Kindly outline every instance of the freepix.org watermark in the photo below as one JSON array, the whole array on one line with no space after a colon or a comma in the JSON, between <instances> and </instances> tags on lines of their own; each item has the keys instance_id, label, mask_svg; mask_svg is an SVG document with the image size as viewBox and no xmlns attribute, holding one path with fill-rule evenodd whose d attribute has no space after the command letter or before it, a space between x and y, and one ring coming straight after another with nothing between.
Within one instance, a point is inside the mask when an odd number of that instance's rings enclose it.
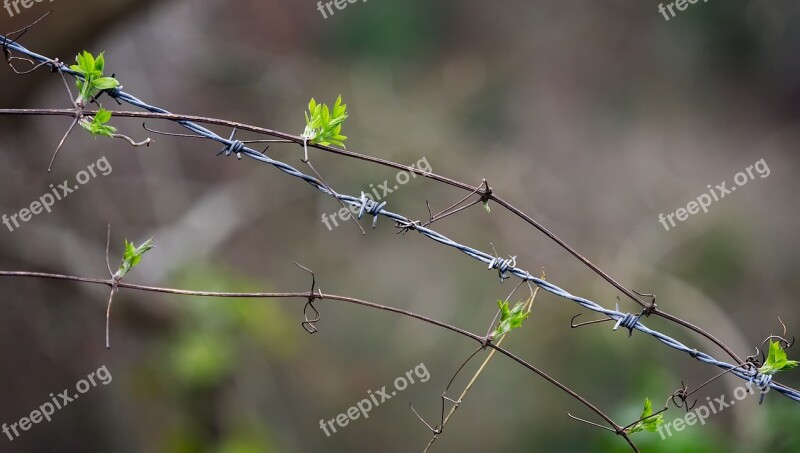
<instances>
[{"instance_id":1,"label":"freepix.org watermark","mask_svg":"<svg viewBox=\"0 0 800 453\"><path fill-rule=\"evenodd\" d=\"M410 180L417 177L417 174L405 171L401 171L397 173L394 181L396 184L391 185L390 180L384 180L382 184L370 184L370 193L365 193L365 196L373 202L379 202L388 195L399 189L403 185L407 184ZM343 207L332 214L323 213L321 216L321 221L330 231L339 226L339 219L344 223L354 215L358 214L360 207L351 205L348 207ZM427 173L432 172L432 168L425 156L409 166Z\"/></svg>"},{"instance_id":2,"label":"freepix.org watermark","mask_svg":"<svg viewBox=\"0 0 800 453\"><path fill-rule=\"evenodd\" d=\"M318 1L317 8L322 15L324 19L335 14L334 7L341 12L343 10L352 3L356 3L359 1L361 1L366 4L367 0L329 0L324 2L322 1Z\"/></svg>"},{"instance_id":3,"label":"freepix.org watermark","mask_svg":"<svg viewBox=\"0 0 800 453\"><path fill-rule=\"evenodd\" d=\"M10 17L14 17L15 14L20 14L21 12L20 6L25 9L29 9L36 3L40 3L46 0L4 0L3 5ZM50 4L55 0L49 0Z\"/></svg>"},{"instance_id":4,"label":"freepix.org watermark","mask_svg":"<svg viewBox=\"0 0 800 453\"><path fill-rule=\"evenodd\" d=\"M675 219L681 222L686 221L690 214L697 214L701 209L704 213L708 213L708 209L713 203L722 199L736 191L738 187L746 185L749 181L754 180L756 174L762 179L768 177L771 172L764 158L747 167L745 171L739 172L734 176L734 182L736 185L728 188L725 180L713 188L710 184L706 186L710 191L697 197L696 201L692 201L687 204L686 208L679 208L676 211L665 216L664 213L660 213L658 219L667 232L671 229L669 225L673 228L677 225Z\"/></svg>"},{"instance_id":5,"label":"freepix.org watermark","mask_svg":"<svg viewBox=\"0 0 800 453\"><path fill-rule=\"evenodd\" d=\"M360 417L365 419L369 418L369 412L376 407L395 396L399 391L403 391L411 384L415 384L414 375L423 383L430 379L430 375L424 363L421 363L393 381L394 389L390 393L384 385L380 390L373 391L369 389L367 392L368 398L365 398L349 408L344 412L329 420L320 419L320 428L328 437L337 432L336 424L341 428L343 428Z\"/></svg>"},{"instance_id":6,"label":"freepix.org watermark","mask_svg":"<svg viewBox=\"0 0 800 453\"><path fill-rule=\"evenodd\" d=\"M669 3L665 7L663 3L659 3L658 7L659 11L664 17L665 21L669 21L671 18L675 18L677 13L674 11L682 12L688 9L689 5L693 5L701 1L699 0L676 0ZM709 0L702 0L702 3L707 3ZM670 11L668 16L667 11Z\"/></svg>"},{"instance_id":7,"label":"freepix.org watermark","mask_svg":"<svg viewBox=\"0 0 800 453\"><path fill-rule=\"evenodd\" d=\"M11 424L3 423L1 427L2 431L7 437L10 442L21 436L21 432L30 430L32 426L39 423L43 420L50 421L56 410L59 410L79 398L80 394L84 394L99 384L107 385L112 381L112 377L105 364L103 365L95 371L88 374L86 378L78 381L75 386L76 393L70 394L70 389L66 389L62 392L56 395L50 393L50 400L42 404L28 415Z\"/></svg>"},{"instance_id":8,"label":"freepix.org watermark","mask_svg":"<svg viewBox=\"0 0 800 453\"><path fill-rule=\"evenodd\" d=\"M112 172L112 168L104 155L94 163L90 164L86 170L79 171L75 176L75 180L78 184L70 184L69 179L56 186L49 184L51 191L44 194L37 200L31 203L29 207L23 208L14 214L8 215L4 213L0 219L3 225L11 232L21 227L22 224L28 222L36 215L40 214L44 211L50 213L53 205L78 189L82 186L98 176L107 176Z\"/></svg>"},{"instance_id":9,"label":"freepix.org watermark","mask_svg":"<svg viewBox=\"0 0 800 453\"><path fill-rule=\"evenodd\" d=\"M688 426L692 426L698 422L702 425L705 425L706 421L711 415L715 415L734 405L737 401L741 401L745 399L750 395L755 395L752 382L749 382L744 385L736 387L733 392L733 399L727 400L727 395L724 394L716 398L706 397L707 403L695 408L684 415L670 422L662 424L657 430L663 441L674 434L672 430L676 432L681 432ZM762 396L770 390L770 386L766 386L759 392Z\"/></svg>"}]
</instances>

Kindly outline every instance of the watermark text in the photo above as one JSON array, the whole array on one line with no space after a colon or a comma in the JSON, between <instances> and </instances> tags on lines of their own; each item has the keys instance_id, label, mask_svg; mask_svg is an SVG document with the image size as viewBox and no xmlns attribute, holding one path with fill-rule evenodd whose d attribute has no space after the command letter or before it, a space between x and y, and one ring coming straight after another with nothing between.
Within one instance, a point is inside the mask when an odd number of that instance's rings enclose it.
<instances>
[{"instance_id":1,"label":"watermark text","mask_svg":"<svg viewBox=\"0 0 800 453\"><path fill-rule=\"evenodd\" d=\"M80 394L84 394L99 384L107 385L112 381L112 377L106 366L107 365L103 365L95 371L88 374L86 378L78 381L75 386L76 393L70 394L70 389L66 389L56 395L50 393L50 400L42 404L28 415L11 424L3 423L0 428L7 437L9 441L13 441L20 436L22 432L30 430L32 426L39 423L43 420L50 422L56 410L60 410L66 406L79 398Z\"/></svg>"},{"instance_id":2,"label":"watermark text","mask_svg":"<svg viewBox=\"0 0 800 453\"><path fill-rule=\"evenodd\" d=\"M690 201L685 208L680 208L673 212L666 215L660 213L658 219L662 226L668 231L678 225L675 220L682 222L686 221L691 214L697 214L701 209L704 213L708 213L708 209L713 203L722 199L736 191L738 187L746 185L749 181L754 180L756 174L762 179L768 177L771 172L764 158L747 167L745 171L739 172L734 176L734 184L728 189L726 180L712 188L711 184L707 185L709 192L699 195L695 201Z\"/></svg>"},{"instance_id":3,"label":"watermark text","mask_svg":"<svg viewBox=\"0 0 800 453\"><path fill-rule=\"evenodd\" d=\"M57 186L50 184L50 191L44 194L37 200L32 202L29 207L23 208L17 212L10 215L4 213L0 219L3 225L11 232L20 228L22 224L28 222L35 216L45 211L50 213L55 202L63 199L99 175L106 176L112 172L112 167L104 155L94 163L90 164L86 170L79 171L75 176L75 180L78 184L70 184L70 180L65 180Z\"/></svg>"},{"instance_id":4,"label":"watermark text","mask_svg":"<svg viewBox=\"0 0 800 453\"><path fill-rule=\"evenodd\" d=\"M379 390L374 391L370 390L367 391L368 398L363 399L343 412L328 420L320 419L320 428L325 434L328 437L337 432L337 426L343 428L360 417L367 419L370 411L386 401L397 395L398 392L404 390L411 384L415 383L415 376L422 383L426 382L430 379L430 375L423 362L394 380L394 390L389 391L385 385Z\"/></svg>"}]
</instances>

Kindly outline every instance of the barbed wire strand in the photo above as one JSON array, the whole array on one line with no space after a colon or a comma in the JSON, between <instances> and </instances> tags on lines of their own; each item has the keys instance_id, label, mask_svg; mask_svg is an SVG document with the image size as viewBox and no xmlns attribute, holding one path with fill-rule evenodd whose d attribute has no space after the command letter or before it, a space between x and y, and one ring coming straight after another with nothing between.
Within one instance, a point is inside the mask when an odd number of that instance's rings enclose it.
<instances>
[{"instance_id":1,"label":"barbed wire strand","mask_svg":"<svg viewBox=\"0 0 800 453\"><path fill-rule=\"evenodd\" d=\"M302 146L306 157L308 146L333 154L366 161L376 164L410 172L473 193L479 190L482 202L487 202L491 200L537 229L605 280L647 311L648 316L653 315L669 320L706 338L722 349L739 365L744 365L743 360L725 344L710 333L691 323L657 308L654 300L646 304L637 292L629 290L540 223L507 201L496 195L488 185L482 192L480 186L474 187L468 184L437 174L387 160L334 147L318 144L309 144L307 138L269 129L211 118L185 116L182 120L221 125L259 133L277 138L274 142L294 143ZM0 38L6 58L10 65L10 59L27 60L23 58L11 57L7 48L24 49L23 53L41 62L37 64L30 60L33 69L48 65L54 72L59 72L65 84L64 73L65 66L57 59L48 59L25 49L16 42L28 29L43 19L46 15L27 27ZM178 122L178 115L170 114L172 121ZM150 115L166 115L151 110ZM120 92L121 88L109 92L115 94ZM7 37L12 35L17 36L12 40ZM116 112L117 116L122 116L122 112ZM15 73L21 73L11 66ZM237 153L237 158L242 156Z\"/></svg>"},{"instance_id":2,"label":"barbed wire strand","mask_svg":"<svg viewBox=\"0 0 800 453\"><path fill-rule=\"evenodd\" d=\"M300 179L322 192L359 209L358 218L362 218L364 214L373 214L373 229L376 225L378 218L382 216L394 221L399 225L416 231L430 239L443 245L454 248L474 259L489 265L489 269L496 269L501 279L508 278L509 274L534 283L545 291L572 301L591 311L602 314L618 321L615 329L621 325L630 331L636 330L653 337L666 346L688 354L700 362L721 368L746 381L764 384L795 401L800 402L800 391L774 381L771 375L763 375L755 369L745 368L718 360L708 354L689 347L677 340L665 334L647 327L641 321L641 316L608 309L588 299L574 295L552 283L535 277L527 271L514 265L514 260L501 258L457 242L434 230L424 227L400 214L385 210L386 202L375 202L362 191L359 197L336 193L329 189L319 180L298 170L287 163L274 159L259 151L248 147L240 140L227 139L192 121L184 120L176 120L175 122L201 136L224 145L222 152L227 156L234 154L240 154L260 162L271 165L289 175ZM0 37L0 42L4 46L41 62L48 62L56 71L76 77L81 77L78 73L53 60L38 54L5 37ZM112 98L156 114L172 115L169 111L149 104L124 91L119 87L105 92Z\"/></svg>"}]
</instances>

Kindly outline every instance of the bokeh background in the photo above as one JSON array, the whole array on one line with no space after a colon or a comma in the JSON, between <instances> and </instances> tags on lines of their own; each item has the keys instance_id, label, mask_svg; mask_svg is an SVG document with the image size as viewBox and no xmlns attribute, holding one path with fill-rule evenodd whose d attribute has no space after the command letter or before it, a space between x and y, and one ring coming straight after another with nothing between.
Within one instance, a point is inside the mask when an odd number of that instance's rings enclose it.
<instances>
[{"instance_id":1,"label":"bokeh background","mask_svg":"<svg viewBox=\"0 0 800 453\"><path fill-rule=\"evenodd\" d=\"M425 157L434 171L475 185L486 177L496 192L531 214L629 287L658 295L659 306L709 329L744 357L769 334L782 332L778 317L798 333L798 146L800 142L800 6L795 0L700 2L666 22L653 1L576 1L378 0L354 3L324 20L313 0L161 1L56 0L37 4L12 19L0 13L0 32L12 31L54 7L55 13L22 40L32 50L70 62L80 50L106 51L107 66L131 93L174 112L213 116L299 133L309 97L331 103L341 92L352 113L345 126L349 149L408 164ZM3 278L0 283L0 421L11 424L104 364L114 377L12 442L0 437L0 451L222 452L421 451L431 435L409 409L409 401L431 422L438 418L440 392L474 345L464 338L416 321L333 302L321 302L320 332L310 337L301 328L303 301L214 300L122 291L116 296L112 320L112 350L103 347L106 288L64 282ZM152 147L132 149L119 140L93 139L80 130L69 138L51 175L45 168L70 119L0 116L0 211L10 215L105 155L113 169L13 232L0 227L0 268L103 277L106 224L112 222L112 261L118 261L124 237L139 242L153 235L157 246L127 278L128 282L196 289L236 291L304 291L310 280L292 261L313 268L323 291L405 308L482 333L514 282L499 285L497 275L459 253L413 234L399 235L385 218L364 236L350 223L329 231L319 219L339 209L337 202L268 166L216 156L215 143L159 136ZM684 381L695 386L717 373L641 334L612 333L610 323L571 331L568 321L580 310L572 303L541 292L529 321L504 344L590 399L620 422L636 420L645 396L660 404ZM526 370L499 356L482 376L432 451L628 451L624 442L609 433L568 419L567 412L591 419L584 407ZM435 225L446 235L479 248L513 256L532 273L544 268L550 281L611 308L619 293L539 233L495 205L489 215L478 206ZM664 441L655 433L634 436L645 452L800 452L800 406L773 392L760 407L754 397ZM46 71L23 77L0 68L0 107L69 107L62 83ZM762 158L772 170L669 232L658 223L658 213L670 213ZM336 191L353 194L396 176L393 170L312 151L312 160ZM431 376L327 438L318 422L333 417L422 362ZM389 208L418 219L457 200L463 193L418 177L388 197ZM723 358L711 344L654 318L648 324ZM698 394L700 401L730 393L741 382L728 376ZM275 144L268 153L301 167L299 148ZM134 139L149 136L138 121L112 120ZM800 386L797 372L779 376L787 385ZM151 121L150 126L181 133L175 126ZM455 384L461 389L478 361Z\"/></svg>"}]
</instances>

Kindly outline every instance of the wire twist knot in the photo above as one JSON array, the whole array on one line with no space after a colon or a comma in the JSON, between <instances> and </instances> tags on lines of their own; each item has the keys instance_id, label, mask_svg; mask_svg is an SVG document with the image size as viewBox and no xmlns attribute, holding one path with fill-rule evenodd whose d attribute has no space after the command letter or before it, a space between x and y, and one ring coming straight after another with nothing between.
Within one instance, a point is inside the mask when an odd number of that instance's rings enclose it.
<instances>
[{"instance_id":1,"label":"wire twist knot","mask_svg":"<svg viewBox=\"0 0 800 453\"><path fill-rule=\"evenodd\" d=\"M749 379L749 383L752 384L754 383L760 392L759 405L762 404L766 394L770 389L770 385L773 379L773 375L760 373L758 370L755 370L753 375Z\"/></svg>"},{"instance_id":2,"label":"wire twist knot","mask_svg":"<svg viewBox=\"0 0 800 453\"><path fill-rule=\"evenodd\" d=\"M516 267L516 256L512 256L508 259L504 259L498 256L492 259L489 264L487 270L496 269L498 270L498 274L500 278L501 283L511 277L507 273L509 269Z\"/></svg>"},{"instance_id":3,"label":"wire twist knot","mask_svg":"<svg viewBox=\"0 0 800 453\"><path fill-rule=\"evenodd\" d=\"M237 139L234 139L237 129L234 127L228 140L228 144L221 150L217 153L217 157L218 156L224 153L226 157L232 154L236 154L239 161L242 158L241 153L245 147L245 143Z\"/></svg>"},{"instance_id":4,"label":"wire twist knot","mask_svg":"<svg viewBox=\"0 0 800 453\"><path fill-rule=\"evenodd\" d=\"M379 212L386 206L387 202L383 202L379 203L374 201L367 197L365 193L362 190L361 195L359 200L361 204L357 218L361 219L365 213L373 215L373 222L372 227L375 228L377 223Z\"/></svg>"},{"instance_id":5,"label":"wire twist knot","mask_svg":"<svg viewBox=\"0 0 800 453\"><path fill-rule=\"evenodd\" d=\"M628 313L618 319L612 330L615 331L620 327L626 328L629 332L629 337L632 336L633 331L635 327L639 322L644 312L643 312L636 315ZM619 303L616 306L617 311L619 311Z\"/></svg>"},{"instance_id":6,"label":"wire twist knot","mask_svg":"<svg viewBox=\"0 0 800 453\"><path fill-rule=\"evenodd\" d=\"M236 154L238 159L242 159L241 153L245 146L243 142L239 140L233 140L233 141L217 153L217 157L218 156L224 153L226 157L232 154Z\"/></svg>"}]
</instances>

